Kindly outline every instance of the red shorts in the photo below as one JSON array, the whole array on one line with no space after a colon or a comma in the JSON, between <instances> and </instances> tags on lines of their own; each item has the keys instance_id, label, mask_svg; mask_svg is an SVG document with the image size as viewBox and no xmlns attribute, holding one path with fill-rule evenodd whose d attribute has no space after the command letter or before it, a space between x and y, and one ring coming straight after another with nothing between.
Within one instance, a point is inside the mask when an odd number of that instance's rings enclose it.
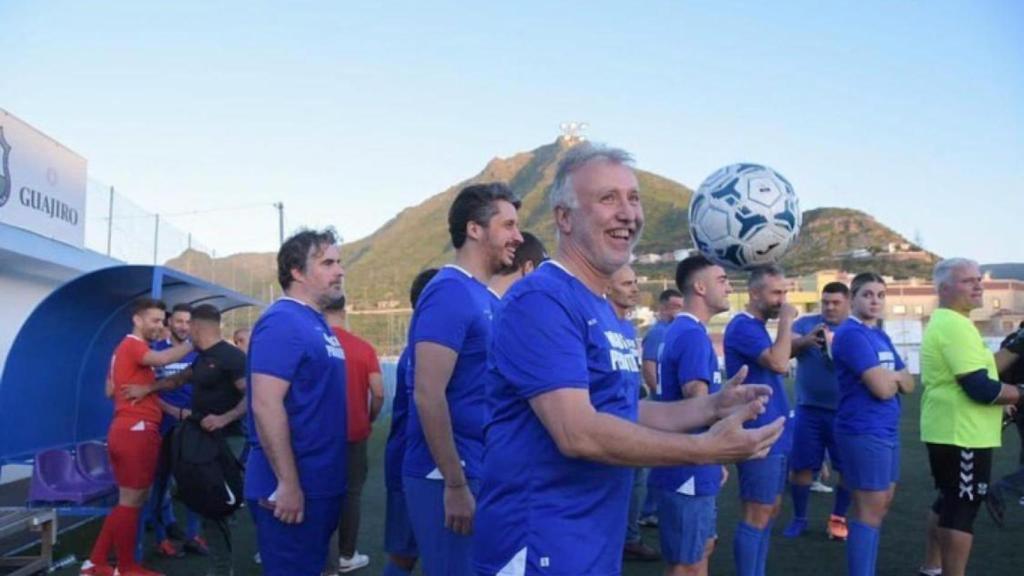
<instances>
[{"instance_id":1,"label":"red shorts","mask_svg":"<svg viewBox=\"0 0 1024 576\"><path fill-rule=\"evenodd\" d=\"M160 452L161 440L158 425L137 420L132 421L116 418L111 425L108 437L108 447L113 475L118 486L123 488L140 489L147 489L153 484Z\"/></svg>"}]
</instances>

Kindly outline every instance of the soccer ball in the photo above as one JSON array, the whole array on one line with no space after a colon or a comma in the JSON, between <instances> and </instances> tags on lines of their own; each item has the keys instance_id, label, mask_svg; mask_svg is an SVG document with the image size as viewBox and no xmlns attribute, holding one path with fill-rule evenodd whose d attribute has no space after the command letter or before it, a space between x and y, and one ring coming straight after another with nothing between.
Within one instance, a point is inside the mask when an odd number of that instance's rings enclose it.
<instances>
[{"instance_id":1,"label":"soccer ball","mask_svg":"<svg viewBox=\"0 0 1024 576\"><path fill-rule=\"evenodd\" d=\"M782 176L770 168L755 164L744 163L731 165L716 171L703 182L691 200L689 209L690 231L694 245L711 260L729 269L749 269L755 266L777 262L787 251L799 232L801 221L798 199L791 184Z\"/></svg>"}]
</instances>

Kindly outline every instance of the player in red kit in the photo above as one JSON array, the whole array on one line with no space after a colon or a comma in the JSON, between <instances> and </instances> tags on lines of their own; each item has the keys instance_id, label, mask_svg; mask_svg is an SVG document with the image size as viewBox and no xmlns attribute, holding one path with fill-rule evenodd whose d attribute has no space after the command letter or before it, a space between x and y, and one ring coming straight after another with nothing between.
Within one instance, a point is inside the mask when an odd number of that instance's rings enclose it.
<instances>
[{"instance_id":1,"label":"player in red kit","mask_svg":"<svg viewBox=\"0 0 1024 576\"><path fill-rule=\"evenodd\" d=\"M108 447L112 469L119 492L119 503L106 518L89 558L82 564L81 576L112 576L116 571L107 562L112 547L116 553L119 576L152 576L160 574L137 565L134 557L140 508L146 501L155 473L161 440L159 429L162 412L155 395L146 395L136 399L130 392L132 388L151 388L156 380L153 368L177 361L191 351L192 345L186 342L158 352L150 349L149 344L161 337L166 308L162 301L142 297L132 304L132 332L125 337L114 352L108 385L115 405L114 415L108 434Z\"/></svg>"}]
</instances>

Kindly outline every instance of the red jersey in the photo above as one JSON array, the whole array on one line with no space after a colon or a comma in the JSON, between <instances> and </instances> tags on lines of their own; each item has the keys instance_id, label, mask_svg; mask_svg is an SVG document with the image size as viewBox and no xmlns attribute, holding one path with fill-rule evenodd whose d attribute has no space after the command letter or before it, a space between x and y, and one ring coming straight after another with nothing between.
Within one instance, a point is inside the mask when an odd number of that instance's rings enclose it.
<instances>
[{"instance_id":1,"label":"red jersey","mask_svg":"<svg viewBox=\"0 0 1024 576\"><path fill-rule=\"evenodd\" d=\"M150 394L137 401L130 401L122 398L121 387L131 384L150 384L156 381L155 373L152 367L143 364L142 359L150 350L149 344L144 340L130 333L121 342L116 349L112 358L111 375L114 385L115 419L124 419L134 421L140 420L159 425L162 418L162 411L157 401L157 395Z\"/></svg>"},{"instance_id":2,"label":"red jersey","mask_svg":"<svg viewBox=\"0 0 1024 576\"><path fill-rule=\"evenodd\" d=\"M381 372L376 352L370 343L338 327L331 327L340 343L345 355L347 398L347 441L354 442L366 440L370 435L371 430L369 414L369 375Z\"/></svg>"}]
</instances>

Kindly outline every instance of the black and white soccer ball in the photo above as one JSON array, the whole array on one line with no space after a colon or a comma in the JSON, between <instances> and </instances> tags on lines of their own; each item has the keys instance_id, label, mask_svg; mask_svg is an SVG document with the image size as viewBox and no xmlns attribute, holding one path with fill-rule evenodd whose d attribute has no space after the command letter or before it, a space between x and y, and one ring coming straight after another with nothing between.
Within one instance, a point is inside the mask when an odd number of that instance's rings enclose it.
<instances>
[{"instance_id":1,"label":"black and white soccer ball","mask_svg":"<svg viewBox=\"0 0 1024 576\"><path fill-rule=\"evenodd\" d=\"M729 165L715 172L704 181L692 197L689 209L690 231L694 245L711 260L729 269L749 269L757 266L776 262L783 257L798 235L801 225L801 215L798 198L790 182L769 167L747 163Z\"/></svg>"}]
</instances>

